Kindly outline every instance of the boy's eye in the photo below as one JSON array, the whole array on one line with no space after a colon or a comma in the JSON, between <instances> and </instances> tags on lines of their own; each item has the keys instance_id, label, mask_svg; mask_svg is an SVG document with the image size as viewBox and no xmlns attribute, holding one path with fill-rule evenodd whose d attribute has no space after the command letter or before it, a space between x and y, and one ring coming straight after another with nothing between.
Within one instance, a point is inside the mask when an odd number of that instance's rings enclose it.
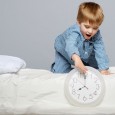
<instances>
[{"instance_id":1,"label":"boy's eye","mask_svg":"<svg viewBox=\"0 0 115 115\"><path fill-rule=\"evenodd\" d=\"M89 26L85 26L85 28L91 28Z\"/></svg>"},{"instance_id":2,"label":"boy's eye","mask_svg":"<svg viewBox=\"0 0 115 115\"><path fill-rule=\"evenodd\" d=\"M99 27L96 27L92 29L96 30L99 29L97 28Z\"/></svg>"}]
</instances>

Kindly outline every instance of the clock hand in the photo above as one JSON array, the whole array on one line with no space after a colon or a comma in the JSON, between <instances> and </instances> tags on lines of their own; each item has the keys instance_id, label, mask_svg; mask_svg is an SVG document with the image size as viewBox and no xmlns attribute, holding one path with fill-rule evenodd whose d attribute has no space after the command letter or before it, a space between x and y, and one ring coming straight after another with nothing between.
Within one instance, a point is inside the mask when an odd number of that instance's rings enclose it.
<instances>
[{"instance_id":1,"label":"clock hand","mask_svg":"<svg viewBox=\"0 0 115 115\"><path fill-rule=\"evenodd\" d=\"M85 86L82 87L77 90L80 90L84 88L89 89Z\"/></svg>"},{"instance_id":2,"label":"clock hand","mask_svg":"<svg viewBox=\"0 0 115 115\"><path fill-rule=\"evenodd\" d=\"M85 86L84 86L87 90L89 88Z\"/></svg>"},{"instance_id":3,"label":"clock hand","mask_svg":"<svg viewBox=\"0 0 115 115\"><path fill-rule=\"evenodd\" d=\"M80 90L85 87L86 88L88 89L88 87L86 87L83 83L77 79L77 81L79 81L79 83L80 83L84 86L80 89L79 87Z\"/></svg>"},{"instance_id":4,"label":"clock hand","mask_svg":"<svg viewBox=\"0 0 115 115\"><path fill-rule=\"evenodd\" d=\"M85 87L87 89L89 88L87 87L86 86L86 79L87 75L88 74L84 74L84 85L83 89Z\"/></svg>"},{"instance_id":5,"label":"clock hand","mask_svg":"<svg viewBox=\"0 0 115 115\"><path fill-rule=\"evenodd\" d=\"M84 88L84 86L80 88L77 90L82 90L80 89Z\"/></svg>"},{"instance_id":6,"label":"clock hand","mask_svg":"<svg viewBox=\"0 0 115 115\"><path fill-rule=\"evenodd\" d=\"M84 88L85 86L82 87L77 90L80 90Z\"/></svg>"},{"instance_id":7,"label":"clock hand","mask_svg":"<svg viewBox=\"0 0 115 115\"><path fill-rule=\"evenodd\" d=\"M89 88L87 87L86 86L86 79L88 75L92 75L91 74L88 70L84 75L84 86L87 90Z\"/></svg>"},{"instance_id":8,"label":"clock hand","mask_svg":"<svg viewBox=\"0 0 115 115\"><path fill-rule=\"evenodd\" d=\"M84 85L86 85L86 75L84 73Z\"/></svg>"},{"instance_id":9,"label":"clock hand","mask_svg":"<svg viewBox=\"0 0 115 115\"><path fill-rule=\"evenodd\" d=\"M78 83L81 83L84 87L84 84L80 81L78 79L76 80L80 82Z\"/></svg>"},{"instance_id":10,"label":"clock hand","mask_svg":"<svg viewBox=\"0 0 115 115\"><path fill-rule=\"evenodd\" d=\"M84 83L83 83L79 80L77 78L77 81L79 81L79 83L80 83L84 86L78 89L79 90L80 90L85 87L87 89L89 88L87 87L86 86L86 75L84 73Z\"/></svg>"}]
</instances>

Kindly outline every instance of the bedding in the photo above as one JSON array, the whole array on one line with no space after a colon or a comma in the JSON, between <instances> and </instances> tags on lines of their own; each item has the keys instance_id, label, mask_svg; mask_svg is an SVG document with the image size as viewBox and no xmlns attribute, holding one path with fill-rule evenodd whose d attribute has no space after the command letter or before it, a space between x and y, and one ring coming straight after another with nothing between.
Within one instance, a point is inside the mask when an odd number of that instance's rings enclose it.
<instances>
[{"instance_id":1,"label":"bedding","mask_svg":"<svg viewBox=\"0 0 115 115\"><path fill-rule=\"evenodd\" d=\"M71 105L66 98L64 92L64 85L66 78L67 74L54 74L47 70L37 69L28 69L30 68L20 69L17 74L11 73L9 73L0 75L0 115L115 115L115 67L111 67L110 70L113 74L109 75L103 75L103 76L105 83L106 89L104 98L102 102L98 106L94 107L79 107Z\"/></svg>"},{"instance_id":2,"label":"bedding","mask_svg":"<svg viewBox=\"0 0 115 115\"><path fill-rule=\"evenodd\" d=\"M18 72L21 68L25 68L26 66L26 62L22 59L17 57L5 55L0 55L0 74L10 73L14 73Z\"/></svg>"}]
</instances>

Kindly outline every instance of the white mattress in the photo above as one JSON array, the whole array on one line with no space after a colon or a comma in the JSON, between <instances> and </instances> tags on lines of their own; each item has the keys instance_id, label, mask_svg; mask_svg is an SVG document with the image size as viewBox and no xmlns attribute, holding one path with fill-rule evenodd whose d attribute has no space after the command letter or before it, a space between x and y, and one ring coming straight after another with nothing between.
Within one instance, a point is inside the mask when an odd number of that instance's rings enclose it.
<instances>
[{"instance_id":1,"label":"white mattress","mask_svg":"<svg viewBox=\"0 0 115 115\"><path fill-rule=\"evenodd\" d=\"M21 114L22 115L115 115L115 74L107 75L103 75L106 87L106 90L104 98L101 104L95 107L86 108L81 107L77 107L70 104L67 100L64 93L64 84L67 74L54 74L49 71L45 70L35 69L22 69L17 73L19 74L6 74L0 75L0 115L17 115ZM113 73L115 73L115 67L111 67L110 70Z\"/></svg>"}]
</instances>

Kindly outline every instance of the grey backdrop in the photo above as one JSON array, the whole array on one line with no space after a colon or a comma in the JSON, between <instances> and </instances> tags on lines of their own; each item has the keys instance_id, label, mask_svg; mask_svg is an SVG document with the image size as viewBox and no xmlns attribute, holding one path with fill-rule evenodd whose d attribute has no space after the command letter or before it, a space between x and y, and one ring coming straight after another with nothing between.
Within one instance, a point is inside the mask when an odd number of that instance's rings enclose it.
<instances>
[{"instance_id":1,"label":"grey backdrop","mask_svg":"<svg viewBox=\"0 0 115 115\"><path fill-rule=\"evenodd\" d=\"M78 7L78 5L82 2L87 0L0 0L0 55L10 55L19 57L25 60L27 64L27 68L48 69L49 71L51 63L54 61L54 45L53 47L54 41L56 36L62 32L71 25L75 23L76 21L76 15ZM114 7L115 1L113 0L104 0L106 1L98 0L93 0L96 2L100 4L103 8L105 15L105 19L103 23L100 28L104 39L105 45L110 61L110 66L114 66L115 64L115 57L114 53L115 45L115 40L114 36L115 32L114 30L115 15L114 10L115 12L115 5Z\"/></svg>"}]
</instances>

